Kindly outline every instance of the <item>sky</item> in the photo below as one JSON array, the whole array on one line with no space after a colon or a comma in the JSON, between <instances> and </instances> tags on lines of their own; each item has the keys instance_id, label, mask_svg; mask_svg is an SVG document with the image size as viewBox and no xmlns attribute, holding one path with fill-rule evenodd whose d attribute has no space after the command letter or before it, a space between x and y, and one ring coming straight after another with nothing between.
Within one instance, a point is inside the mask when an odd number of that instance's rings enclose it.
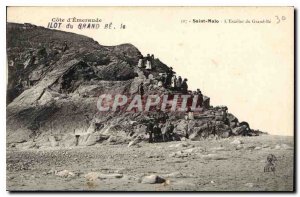
<instances>
[{"instance_id":1,"label":"sky","mask_svg":"<svg viewBox=\"0 0 300 197\"><path fill-rule=\"evenodd\" d=\"M293 136L294 114L294 17L293 7L146 7L7 7L7 22L30 23L41 26L47 27L48 23L58 18L65 19L60 30L73 32L91 37L102 45L116 45L126 43L130 43L137 47L144 55L148 53L153 54L168 66L172 66L178 75L188 79L188 84L190 89L200 88L203 93L211 98L212 106L223 105L228 106L229 112L234 114L241 121L247 121L252 129L259 129L275 135L286 135ZM99 29L78 29L78 23L72 23L73 29L66 29L67 19L75 17L79 19L96 18L102 19ZM208 18L219 22L213 23L195 23L192 21L208 20ZM111 21L113 29L104 29L104 24L110 24ZM233 21L244 21L244 23L228 23L229 19ZM126 26L124 30L120 28L121 24ZM257 23L264 20L265 23ZM186 19L187 23L181 22ZM245 23L247 19L250 23Z\"/></svg>"}]
</instances>

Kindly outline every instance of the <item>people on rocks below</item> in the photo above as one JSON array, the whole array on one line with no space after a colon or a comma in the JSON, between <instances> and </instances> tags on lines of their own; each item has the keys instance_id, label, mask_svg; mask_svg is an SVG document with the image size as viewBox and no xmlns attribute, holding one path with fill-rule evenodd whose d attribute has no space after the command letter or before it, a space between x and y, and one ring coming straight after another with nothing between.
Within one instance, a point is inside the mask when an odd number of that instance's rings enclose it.
<instances>
[{"instance_id":1,"label":"people on rocks below","mask_svg":"<svg viewBox=\"0 0 300 197\"><path fill-rule=\"evenodd\" d=\"M147 122L146 123L146 132L149 136L148 141L149 143L158 142L163 142L172 141L174 140L174 136L173 129L174 131L174 126L169 120L169 119L168 115L163 112L158 108L156 112L150 117L149 117Z\"/></svg>"},{"instance_id":2,"label":"people on rocks below","mask_svg":"<svg viewBox=\"0 0 300 197\"><path fill-rule=\"evenodd\" d=\"M155 113L153 113L146 118L147 122L144 122L146 127L146 133L149 136L148 141L150 143L164 142L180 140L180 137L176 134L175 129L176 128L170 117L165 113L158 108ZM220 137L220 132L227 128L227 129L231 126L226 124L229 121L227 107L223 107L219 108L215 108L214 112L221 115L221 119L214 114L215 118L207 121L205 125L204 124L199 132L203 132L202 137L206 137L211 136L216 137ZM194 126L196 117L194 117L194 113L189 106L185 114L184 125L183 130L183 134L186 139L189 139L194 131ZM238 134L245 136L249 135L250 129L249 124L245 122L241 122L238 126ZM199 89L197 93L201 92ZM228 130L225 131L228 132Z\"/></svg>"}]
</instances>

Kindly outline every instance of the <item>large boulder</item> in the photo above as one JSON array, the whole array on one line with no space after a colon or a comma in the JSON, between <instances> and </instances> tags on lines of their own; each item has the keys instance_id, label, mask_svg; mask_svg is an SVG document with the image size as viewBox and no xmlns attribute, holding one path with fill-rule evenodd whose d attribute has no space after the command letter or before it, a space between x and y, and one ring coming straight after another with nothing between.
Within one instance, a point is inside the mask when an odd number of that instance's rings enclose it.
<instances>
[{"instance_id":1,"label":"large boulder","mask_svg":"<svg viewBox=\"0 0 300 197\"><path fill-rule=\"evenodd\" d=\"M247 127L244 125L240 126L239 126L233 129L232 128L232 133L235 135L241 135L247 132Z\"/></svg>"}]
</instances>

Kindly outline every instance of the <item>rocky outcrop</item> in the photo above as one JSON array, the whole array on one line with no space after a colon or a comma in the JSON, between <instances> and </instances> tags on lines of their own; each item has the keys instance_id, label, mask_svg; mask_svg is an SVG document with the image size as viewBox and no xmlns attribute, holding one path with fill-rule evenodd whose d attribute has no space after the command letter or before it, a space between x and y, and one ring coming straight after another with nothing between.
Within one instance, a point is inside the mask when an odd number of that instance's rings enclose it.
<instances>
[{"instance_id":1,"label":"rocky outcrop","mask_svg":"<svg viewBox=\"0 0 300 197\"><path fill-rule=\"evenodd\" d=\"M7 23L7 48L8 70L7 103L7 143L17 145L32 141L39 147L44 146L87 146L99 143L127 143L138 137L142 140L147 140L146 127L143 122L146 118L147 114L141 112L137 113L101 112L97 111L97 102L98 96L104 93L115 94L133 95L137 92L138 86L143 81L145 88L145 94L174 94L172 90L157 85L157 79L160 73L167 72L170 68L155 57L153 61L153 67L151 71L137 68L138 60L142 56L140 51L131 44L124 44L116 46L102 46L92 39L84 36L30 25ZM204 96L205 110L195 116L195 120L185 121L185 113L170 115L170 122L175 125L174 131L175 135L174 139L179 140L188 134L192 141L211 137L228 137L232 135L254 135L258 134L245 125L239 125L239 119L228 113L226 118L222 115L223 108L210 106L208 97Z\"/></svg>"}]
</instances>

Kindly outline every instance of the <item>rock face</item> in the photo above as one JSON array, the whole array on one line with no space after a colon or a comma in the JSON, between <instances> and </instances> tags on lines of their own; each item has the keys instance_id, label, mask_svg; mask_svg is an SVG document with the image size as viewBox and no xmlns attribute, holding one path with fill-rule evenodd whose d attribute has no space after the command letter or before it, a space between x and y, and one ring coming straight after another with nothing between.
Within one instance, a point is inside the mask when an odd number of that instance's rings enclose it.
<instances>
[{"instance_id":1,"label":"rock face","mask_svg":"<svg viewBox=\"0 0 300 197\"><path fill-rule=\"evenodd\" d=\"M138 137L142 140L147 140L146 127L142 122L147 115L141 112L135 113L128 112L124 113L114 112L99 112L96 105L99 94L120 94L133 95L142 81L145 86L145 95L154 94L172 94L171 90L158 86L154 83L161 73L168 72L169 67L156 58L153 59L153 67L151 71L138 69L137 64L142 54L137 48L130 44L124 44L116 46L102 46L92 39L81 35L43 28L28 24L7 23L7 48L8 70L7 101L7 144L28 142L33 140L37 146L63 146L67 147L74 146L88 146L103 142L116 143L128 143ZM183 114L171 115L170 119L172 124L176 125L174 131L174 139L180 139L188 134L191 140L198 140L211 137L228 137L232 135L254 135L259 134L243 124L241 125L236 117L228 113L226 118L221 114L225 107L213 107L209 105L209 98L204 95L204 102L206 109L200 114L196 115L194 120L186 121Z\"/></svg>"}]
</instances>

